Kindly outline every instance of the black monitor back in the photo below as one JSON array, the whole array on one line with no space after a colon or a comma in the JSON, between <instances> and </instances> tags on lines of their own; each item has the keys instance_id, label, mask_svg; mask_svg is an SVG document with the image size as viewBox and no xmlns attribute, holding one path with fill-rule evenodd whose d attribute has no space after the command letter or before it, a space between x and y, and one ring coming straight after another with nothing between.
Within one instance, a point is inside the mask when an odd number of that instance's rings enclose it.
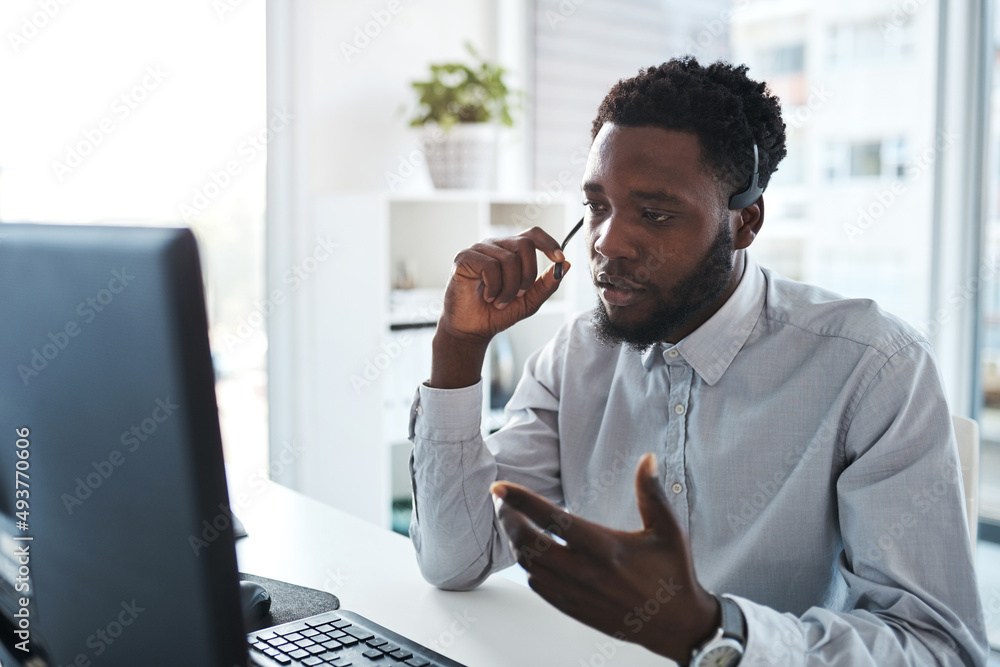
<instances>
[{"instance_id":1,"label":"black monitor back","mask_svg":"<svg viewBox=\"0 0 1000 667\"><path fill-rule=\"evenodd\" d=\"M0 345L5 361L0 374L0 618L14 627L1 629L7 644L23 639L26 617L31 648L45 650L49 665L237 665L246 663L235 559L199 261L194 236L186 229L0 224Z\"/></svg>"}]
</instances>

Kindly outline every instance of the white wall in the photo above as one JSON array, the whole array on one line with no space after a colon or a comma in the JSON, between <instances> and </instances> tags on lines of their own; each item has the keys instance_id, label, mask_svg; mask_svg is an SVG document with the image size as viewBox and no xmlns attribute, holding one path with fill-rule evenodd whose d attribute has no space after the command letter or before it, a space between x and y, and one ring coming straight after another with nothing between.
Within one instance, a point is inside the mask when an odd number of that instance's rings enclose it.
<instances>
[{"instance_id":1,"label":"white wall","mask_svg":"<svg viewBox=\"0 0 1000 667\"><path fill-rule=\"evenodd\" d=\"M408 153L415 134L406 125L414 101L409 81L426 77L428 62L448 60L469 60L463 45L467 40L488 57L495 57L492 3L451 0L399 0L393 3L383 0L344 3L314 0L301 3L294 32L295 47L301 58L295 72L305 105L304 132L309 139L298 148L305 151L310 194L319 194L343 190L360 191L385 188L384 172L396 170L399 157ZM389 6L399 9L392 15ZM376 34L371 38L364 31Z\"/></svg>"}]
</instances>

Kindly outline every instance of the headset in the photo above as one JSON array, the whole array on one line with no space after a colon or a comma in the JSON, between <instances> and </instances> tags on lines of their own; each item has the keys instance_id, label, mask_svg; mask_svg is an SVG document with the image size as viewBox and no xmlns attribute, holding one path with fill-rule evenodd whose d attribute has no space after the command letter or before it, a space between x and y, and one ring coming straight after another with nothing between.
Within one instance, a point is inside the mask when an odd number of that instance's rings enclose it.
<instances>
[{"instance_id":1,"label":"headset","mask_svg":"<svg viewBox=\"0 0 1000 667\"><path fill-rule=\"evenodd\" d=\"M753 205L761 196L764 189L759 186L758 159L758 148L755 141L753 145L754 162L753 171L747 188L743 191L735 194L730 198L728 206L729 210L739 210Z\"/></svg>"}]
</instances>

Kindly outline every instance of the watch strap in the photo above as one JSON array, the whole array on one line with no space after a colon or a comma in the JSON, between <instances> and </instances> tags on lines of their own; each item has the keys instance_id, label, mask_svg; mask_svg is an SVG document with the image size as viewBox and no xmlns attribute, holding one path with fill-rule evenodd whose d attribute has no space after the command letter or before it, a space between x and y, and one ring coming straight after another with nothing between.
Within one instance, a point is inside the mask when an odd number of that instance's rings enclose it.
<instances>
[{"instance_id":1,"label":"watch strap","mask_svg":"<svg viewBox=\"0 0 1000 667\"><path fill-rule=\"evenodd\" d=\"M745 648L746 642L746 629L744 616L738 604L731 599L720 595L714 595L720 603L722 624L723 636L731 638L737 641Z\"/></svg>"}]
</instances>

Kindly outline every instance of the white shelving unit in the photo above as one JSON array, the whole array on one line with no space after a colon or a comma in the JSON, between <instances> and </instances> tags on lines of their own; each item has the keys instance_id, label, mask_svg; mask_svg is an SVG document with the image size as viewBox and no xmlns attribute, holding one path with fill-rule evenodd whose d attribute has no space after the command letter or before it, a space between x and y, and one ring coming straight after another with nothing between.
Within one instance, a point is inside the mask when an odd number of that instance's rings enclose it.
<instances>
[{"instance_id":1,"label":"white shelving unit","mask_svg":"<svg viewBox=\"0 0 1000 667\"><path fill-rule=\"evenodd\" d=\"M289 307L275 314L276 344L282 345L289 368L279 370L290 392L271 392L271 409L282 416L283 432L272 432L272 443L293 439L301 452L282 483L380 525L390 526L392 499L410 495L407 465L410 445L407 439L409 411L417 385L429 377L432 335L455 254L484 238L514 234L536 224L560 242L581 214L577 199L553 198L545 192L513 196L487 192L452 191L415 196L349 195L317 197L307 217L311 223L299 236L289 263L309 252L317 237L331 238L339 245L334 258L315 271L291 297ZM580 309L589 307L592 291L586 278L584 244L580 237L567 250L568 259L578 267L567 275L566 282L536 315L507 330L517 380L526 358ZM541 269L549 262L539 255ZM488 367L483 372L489 387Z\"/></svg>"}]
</instances>

